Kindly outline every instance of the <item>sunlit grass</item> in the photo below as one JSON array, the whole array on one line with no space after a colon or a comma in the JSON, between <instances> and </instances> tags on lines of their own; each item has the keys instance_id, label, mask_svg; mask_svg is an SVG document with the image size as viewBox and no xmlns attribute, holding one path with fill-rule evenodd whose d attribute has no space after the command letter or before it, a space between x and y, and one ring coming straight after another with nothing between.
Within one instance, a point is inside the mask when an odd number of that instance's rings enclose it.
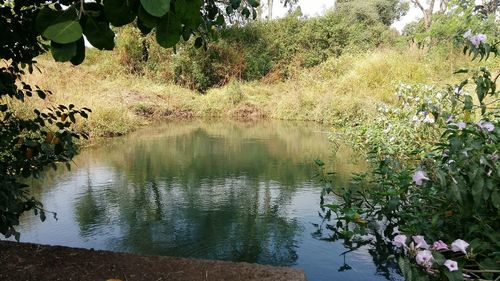
<instances>
[{"instance_id":1,"label":"sunlit grass","mask_svg":"<svg viewBox=\"0 0 500 281\"><path fill-rule=\"evenodd\" d=\"M112 136L127 134L149 121L158 119L194 117L198 116L270 118L292 120L307 120L336 125L353 124L371 116L380 103L391 103L395 101L394 88L401 81L409 83L428 83L440 86L460 80L453 73L457 68L476 65L457 52L444 55L430 54L418 49L409 48L403 51L385 49L362 53L353 53L345 54L338 58L331 58L318 66L308 69L296 69L294 78L272 83L262 81L246 82L233 81L224 87L212 89L202 94L174 85L167 80L151 79L151 75L144 76L127 73L120 63L116 52L98 52L94 50L89 51L87 59L83 65L76 67L67 64L55 63L49 55L38 58L42 73L37 72L27 77L28 81L55 93L43 101L31 101L19 107L18 111L28 114L34 107L73 103L79 107L88 107L94 110L88 121L78 123L78 128L89 132L93 137ZM490 64L498 64L499 59L490 60Z\"/></svg>"}]
</instances>

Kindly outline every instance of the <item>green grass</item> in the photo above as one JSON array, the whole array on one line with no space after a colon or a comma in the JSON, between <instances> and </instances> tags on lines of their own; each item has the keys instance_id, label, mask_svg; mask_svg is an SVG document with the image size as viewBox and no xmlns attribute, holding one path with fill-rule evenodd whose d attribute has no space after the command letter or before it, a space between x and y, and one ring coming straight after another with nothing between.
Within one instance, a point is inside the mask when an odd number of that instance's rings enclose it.
<instances>
[{"instance_id":1,"label":"green grass","mask_svg":"<svg viewBox=\"0 0 500 281\"><path fill-rule=\"evenodd\" d=\"M36 107L72 103L79 107L90 107L93 111L89 120L78 123L78 129L89 132L92 138L114 136L126 134L152 121L172 118L205 117L269 118L289 120L309 120L334 125L354 124L372 116L380 103L391 103L395 101L394 88L399 81L425 83L440 85L460 81L452 72L461 67L477 65L458 53L440 54L430 54L418 49L409 48L402 51L390 49L381 49L368 52L345 54L337 58L331 58L319 65L308 69L295 68L296 74L290 80L268 83L265 78L259 81L247 82L233 81L221 88L212 89L202 94L147 76L130 74L119 62L118 50L111 52L99 52L91 49L84 64L77 67L66 64L56 63L47 55L39 58L39 66L43 73L35 73L27 77L28 81L55 92L44 101L34 99L18 108L19 111L27 112ZM498 65L499 59L488 61L492 65Z\"/></svg>"}]
</instances>

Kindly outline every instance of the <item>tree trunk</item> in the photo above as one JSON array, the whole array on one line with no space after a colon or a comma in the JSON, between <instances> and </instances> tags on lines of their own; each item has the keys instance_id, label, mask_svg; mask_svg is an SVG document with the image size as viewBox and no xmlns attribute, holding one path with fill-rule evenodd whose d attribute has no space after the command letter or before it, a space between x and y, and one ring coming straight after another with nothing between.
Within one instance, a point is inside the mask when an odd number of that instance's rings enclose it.
<instances>
[{"instance_id":1,"label":"tree trunk","mask_svg":"<svg viewBox=\"0 0 500 281\"><path fill-rule=\"evenodd\" d=\"M262 2L258 7L257 9L258 19L260 22L263 18L263 8L264 4Z\"/></svg>"},{"instance_id":2,"label":"tree trunk","mask_svg":"<svg viewBox=\"0 0 500 281\"><path fill-rule=\"evenodd\" d=\"M268 0L268 20L272 20L273 4L273 0Z\"/></svg>"},{"instance_id":3,"label":"tree trunk","mask_svg":"<svg viewBox=\"0 0 500 281\"><path fill-rule=\"evenodd\" d=\"M434 12L434 10L435 0L432 0L428 1L428 8L425 8L422 4L420 0L411 0L411 2L415 5L422 11L423 15L424 23L424 28L426 32L430 27L432 23L432 16ZM442 2L445 2L445 0L442 0Z\"/></svg>"}]
</instances>

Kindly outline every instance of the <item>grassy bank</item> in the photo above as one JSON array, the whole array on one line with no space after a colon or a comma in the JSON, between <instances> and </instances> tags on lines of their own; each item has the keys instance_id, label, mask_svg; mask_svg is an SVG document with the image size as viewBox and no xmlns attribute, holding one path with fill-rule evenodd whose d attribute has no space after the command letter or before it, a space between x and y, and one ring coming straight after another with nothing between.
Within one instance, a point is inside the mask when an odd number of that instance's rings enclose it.
<instances>
[{"instance_id":1,"label":"grassy bank","mask_svg":"<svg viewBox=\"0 0 500 281\"><path fill-rule=\"evenodd\" d=\"M240 82L233 80L224 87L211 89L203 94L175 85L145 76L130 74L119 62L118 50L114 52L89 51L88 59L79 67L54 62L50 56L39 57L39 66L42 72L36 72L28 77L28 81L50 90L55 93L43 102L44 106L72 103L80 107L91 107L93 111L88 121L79 123L79 129L89 132L92 137L105 137L125 134L153 120L172 118L207 117L219 117L270 118L290 120L309 120L334 125L358 122L371 116L381 103L390 103L395 101L394 90L399 81L440 85L458 81L452 71L465 66L474 66L457 53L429 55L420 50L410 48L402 51L387 49L381 49L368 52L344 54L337 58L331 58L317 66L303 70L293 79L269 83L265 79L251 82ZM40 104L40 100L32 99L18 110L29 112ZM496 64L499 60L493 60L489 63Z\"/></svg>"}]
</instances>

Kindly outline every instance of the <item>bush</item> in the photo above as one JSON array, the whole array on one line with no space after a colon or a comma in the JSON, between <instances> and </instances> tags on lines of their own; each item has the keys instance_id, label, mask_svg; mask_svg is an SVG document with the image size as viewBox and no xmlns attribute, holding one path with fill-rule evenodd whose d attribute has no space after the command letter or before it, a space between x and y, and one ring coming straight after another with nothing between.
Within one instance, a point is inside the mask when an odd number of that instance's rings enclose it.
<instances>
[{"instance_id":1,"label":"bush","mask_svg":"<svg viewBox=\"0 0 500 281\"><path fill-rule=\"evenodd\" d=\"M466 73L471 77L440 91L424 85L401 85L397 91L401 104L400 108L380 107L380 116L369 124L351 130L356 135L363 138L365 146L370 150L369 156L373 169L367 173L354 176L350 185L343 188L333 186L328 174L323 174L326 185L322 195L322 206L337 214L335 225L328 226L335 232L334 237L349 240L366 238L365 234L370 233L386 242L392 240L387 246L396 246L395 256L406 280L464 280L463 273L468 278L498 280L500 253L500 189L500 115L497 98L496 79L484 66L476 70L460 69L458 73ZM483 34L467 35L467 50L476 57L486 58L491 54L498 55L500 51L496 45L486 44ZM325 195L332 192L342 198L342 202L324 203ZM469 83L474 84L475 96L467 93L465 86ZM413 235L413 241L408 244L406 235ZM450 247L441 241L454 241ZM432 248L425 240L435 241Z\"/></svg>"},{"instance_id":2,"label":"bush","mask_svg":"<svg viewBox=\"0 0 500 281\"><path fill-rule=\"evenodd\" d=\"M273 71L278 71L280 80L293 77L294 73L288 66L306 68L317 66L331 57L338 57L347 49L365 50L379 46L393 44L397 36L380 18L359 18L339 10L334 10L321 17L309 18L302 18L297 14L291 14L284 18L272 21L247 23L244 27L234 26L220 32L218 40L208 44L208 51L192 48L192 41L178 44L176 54L152 46L153 36L142 37L137 30L126 28L120 29L119 41L121 62L129 72L168 79L180 85L203 92L211 88L223 86L233 79L248 81L259 80Z\"/></svg>"}]
</instances>

